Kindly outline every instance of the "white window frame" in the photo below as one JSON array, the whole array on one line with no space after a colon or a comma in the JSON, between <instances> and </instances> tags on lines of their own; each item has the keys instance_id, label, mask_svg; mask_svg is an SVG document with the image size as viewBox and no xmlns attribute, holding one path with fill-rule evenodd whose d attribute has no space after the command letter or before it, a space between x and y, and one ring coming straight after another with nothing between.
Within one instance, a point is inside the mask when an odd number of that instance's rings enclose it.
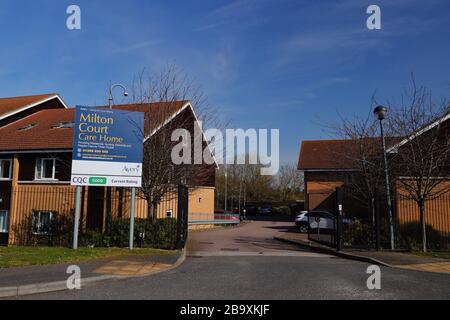
<instances>
[{"instance_id":1,"label":"white window frame","mask_svg":"<svg viewBox=\"0 0 450 320\"><path fill-rule=\"evenodd\" d=\"M41 214L44 213L50 213L49 220L51 224L52 220L56 218L57 212L48 210L33 210L32 213L32 224L31 226L32 230L32 234L37 235L49 235L52 233L50 232L45 232L38 230L42 228L41 221ZM38 214L39 218L38 219L38 225L37 227L38 231L36 232L34 231L35 223L34 225L34 220L35 214Z\"/></svg>"},{"instance_id":2,"label":"white window frame","mask_svg":"<svg viewBox=\"0 0 450 320\"><path fill-rule=\"evenodd\" d=\"M164 218L173 218L173 209L170 209L166 210L166 217Z\"/></svg>"},{"instance_id":3,"label":"white window frame","mask_svg":"<svg viewBox=\"0 0 450 320\"><path fill-rule=\"evenodd\" d=\"M38 181L56 181L59 180L55 178L56 170L56 163L57 159L55 158L38 158L36 159L35 170L35 180ZM44 161L53 161L52 172L52 178L46 178L42 177L43 170L44 166ZM40 160L41 166L40 170L41 174L41 178L38 177L38 164Z\"/></svg>"},{"instance_id":4,"label":"white window frame","mask_svg":"<svg viewBox=\"0 0 450 320\"><path fill-rule=\"evenodd\" d=\"M0 181L8 181L12 179L12 168L13 162L12 164L12 159L0 159ZM8 176L7 178L1 177L3 176L2 167L2 163L4 162L8 162L10 163Z\"/></svg>"},{"instance_id":5,"label":"white window frame","mask_svg":"<svg viewBox=\"0 0 450 320\"><path fill-rule=\"evenodd\" d=\"M9 211L7 210L0 210L0 214L5 213L6 213L6 229L2 229L1 225L0 227L0 233L9 233Z\"/></svg>"}]
</instances>

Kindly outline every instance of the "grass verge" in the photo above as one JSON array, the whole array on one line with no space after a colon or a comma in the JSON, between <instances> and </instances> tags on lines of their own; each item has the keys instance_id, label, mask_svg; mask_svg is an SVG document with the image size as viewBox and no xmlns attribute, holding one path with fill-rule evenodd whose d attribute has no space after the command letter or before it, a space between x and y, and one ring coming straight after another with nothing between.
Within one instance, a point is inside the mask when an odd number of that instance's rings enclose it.
<instances>
[{"instance_id":1,"label":"grass verge","mask_svg":"<svg viewBox=\"0 0 450 320\"><path fill-rule=\"evenodd\" d=\"M23 266L69 263L87 261L101 258L105 258L121 256L140 255L157 255L174 253L175 251L145 248L137 248L131 251L127 249L117 248L80 248L77 250L73 250L68 248L56 247L0 247L0 268L25 267Z\"/></svg>"}]
</instances>

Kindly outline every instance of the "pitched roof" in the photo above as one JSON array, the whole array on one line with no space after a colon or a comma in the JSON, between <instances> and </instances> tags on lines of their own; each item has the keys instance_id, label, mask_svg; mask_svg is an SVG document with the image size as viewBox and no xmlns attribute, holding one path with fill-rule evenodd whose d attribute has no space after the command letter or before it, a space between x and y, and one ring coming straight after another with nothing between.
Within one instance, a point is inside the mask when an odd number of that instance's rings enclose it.
<instances>
[{"instance_id":1,"label":"pitched roof","mask_svg":"<svg viewBox=\"0 0 450 320\"><path fill-rule=\"evenodd\" d=\"M172 120L174 116L178 115L178 113L184 110L184 108L191 104L186 100L183 101L164 102L158 103L152 103L130 104L115 105L112 107L113 109L133 111L136 112L144 112L144 131L146 136L153 134L157 130L168 121ZM107 106L102 106L98 108L110 108Z\"/></svg>"},{"instance_id":2,"label":"pitched roof","mask_svg":"<svg viewBox=\"0 0 450 320\"><path fill-rule=\"evenodd\" d=\"M66 122L73 122L75 115L75 109L62 109L42 110L10 124L0 129L0 151L24 151L43 150L72 149L73 143L73 128L54 128L59 124ZM186 101L179 101L171 103L135 104L121 105L117 105L112 108L116 109L145 112L145 132L149 133L165 122L165 120L170 119L189 103Z\"/></svg>"},{"instance_id":3,"label":"pitched roof","mask_svg":"<svg viewBox=\"0 0 450 320\"><path fill-rule=\"evenodd\" d=\"M381 143L380 138L366 138L363 140L353 140L349 139L333 140L317 140L303 141L301 147L298 166L298 170L320 170L324 171L341 170L351 170L355 169L354 160L357 156L359 150L363 145L366 153L367 152L373 153L374 156L381 155ZM392 137L386 137L386 144L388 147L394 145L400 141L400 138Z\"/></svg>"},{"instance_id":4,"label":"pitched roof","mask_svg":"<svg viewBox=\"0 0 450 320\"><path fill-rule=\"evenodd\" d=\"M353 166L349 156L345 156L351 154L354 144L354 140L310 140L302 142L298 166L298 170L325 170L348 169L352 169Z\"/></svg>"},{"instance_id":5,"label":"pitched roof","mask_svg":"<svg viewBox=\"0 0 450 320\"><path fill-rule=\"evenodd\" d=\"M21 111L23 111L41 103L45 102L54 98L58 98L62 101L58 94L54 93L46 94L28 96L14 97L4 98L0 98L0 119L2 119Z\"/></svg>"}]
</instances>

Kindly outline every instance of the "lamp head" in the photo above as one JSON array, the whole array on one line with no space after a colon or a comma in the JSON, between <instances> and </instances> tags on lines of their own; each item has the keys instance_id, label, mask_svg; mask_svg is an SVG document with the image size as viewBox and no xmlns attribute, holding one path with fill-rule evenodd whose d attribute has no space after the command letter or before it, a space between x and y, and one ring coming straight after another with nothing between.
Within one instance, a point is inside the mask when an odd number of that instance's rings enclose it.
<instances>
[{"instance_id":1,"label":"lamp head","mask_svg":"<svg viewBox=\"0 0 450 320\"><path fill-rule=\"evenodd\" d=\"M129 93L125 91L123 95L125 96L123 97L128 97L129 95Z\"/></svg>"},{"instance_id":2,"label":"lamp head","mask_svg":"<svg viewBox=\"0 0 450 320\"><path fill-rule=\"evenodd\" d=\"M374 114L377 118L379 120L384 120L386 118L388 111L389 110L385 107L383 106L379 106L374 109Z\"/></svg>"}]
</instances>

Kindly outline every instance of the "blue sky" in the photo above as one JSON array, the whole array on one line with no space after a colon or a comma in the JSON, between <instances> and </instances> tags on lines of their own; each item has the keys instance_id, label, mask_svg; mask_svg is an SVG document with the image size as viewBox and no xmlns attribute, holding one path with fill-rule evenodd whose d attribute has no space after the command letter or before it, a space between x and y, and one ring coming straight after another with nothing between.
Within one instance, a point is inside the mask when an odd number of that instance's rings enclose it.
<instances>
[{"instance_id":1,"label":"blue sky","mask_svg":"<svg viewBox=\"0 0 450 320\"><path fill-rule=\"evenodd\" d=\"M162 70L168 63L174 63L201 86L213 106L236 128L280 128L282 163L296 161L301 140L330 138L322 124L332 121L339 113L344 116L367 115L374 92L380 101L396 98L409 83L412 71L417 82L431 88L436 96L450 96L450 2L445 0L333 1L257 0L205 1L106 1L2 0L0 6L1 49L0 54L0 97L50 92L59 92L70 105L91 105L107 103L107 85L110 80L127 84L144 68L150 72ZM82 12L82 31L66 30L66 7L71 4L80 5ZM382 31L371 31L366 28L366 8L371 4L380 5L382 14Z\"/></svg>"}]
</instances>

